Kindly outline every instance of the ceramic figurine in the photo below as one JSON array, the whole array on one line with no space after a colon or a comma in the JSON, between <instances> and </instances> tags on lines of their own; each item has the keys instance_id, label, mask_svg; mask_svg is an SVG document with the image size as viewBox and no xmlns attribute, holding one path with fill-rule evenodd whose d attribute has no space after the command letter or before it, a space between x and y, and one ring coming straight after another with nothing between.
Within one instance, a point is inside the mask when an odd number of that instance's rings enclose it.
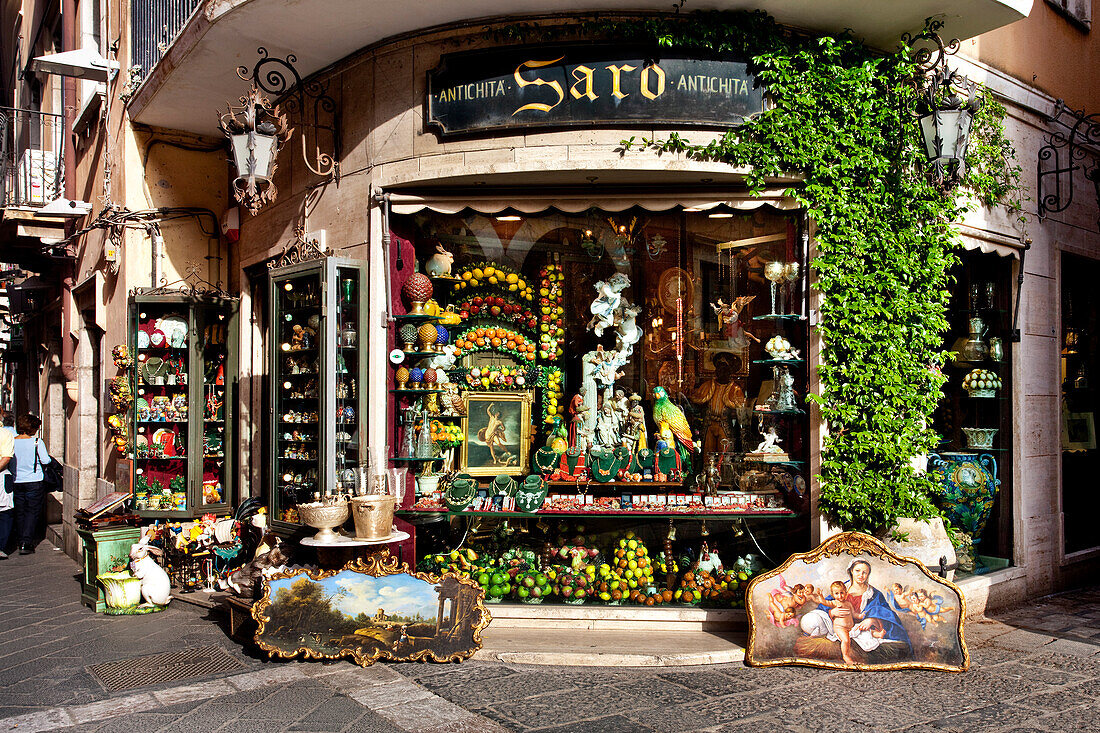
<instances>
[{"instance_id":1,"label":"ceramic figurine","mask_svg":"<svg viewBox=\"0 0 1100 733\"><path fill-rule=\"evenodd\" d=\"M454 258L453 254L444 249L442 245L436 244L436 253L429 259L425 265L425 272L431 277L446 277L451 275Z\"/></svg>"},{"instance_id":2,"label":"ceramic figurine","mask_svg":"<svg viewBox=\"0 0 1100 733\"><path fill-rule=\"evenodd\" d=\"M682 469L686 474L691 472L691 453L701 449L693 441L690 427L681 408L671 402L664 388L659 386L654 389L653 419L656 424L666 423L675 438L675 447L680 457Z\"/></svg>"},{"instance_id":3,"label":"ceramic figurine","mask_svg":"<svg viewBox=\"0 0 1100 733\"><path fill-rule=\"evenodd\" d=\"M414 367L409 370L409 384L412 389L419 389L422 387L423 377L423 370L417 367Z\"/></svg>"},{"instance_id":4,"label":"ceramic figurine","mask_svg":"<svg viewBox=\"0 0 1100 733\"><path fill-rule=\"evenodd\" d=\"M734 299L733 304L727 304L720 298L710 306L718 319L719 325L719 338L730 342L730 347L736 350L742 350L748 347L750 339L760 344L760 339L744 328L740 320L740 314L756 296L743 296Z\"/></svg>"},{"instance_id":5,"label":"ceramic figurine","mask_svg":"<svg viewBox=\"0 0 1100 733\"><path fill-rule=\"evenodd\" d=\"M755 449L754 453L783 453L782 448L778 445L781 441L774 426L770 426L762 435L764 439Z\"/></svg>"},{"instance_id":6,"label":"ceramic figurine","mask_svg":"<svg viewBox=\"0 0 1100 733\"><path fill-rule=\"evenodd\" d=\"M582 387L571 401L568 409L570 418L568 441L568 447L575 447L577 443L578 430L585 422L585 415L589 409L585 402L586 392L586 388Z\"/></svg>"},{"instance_id":7,"label":"ceramic figurine","mask_svg":"<svg viewBox=\"0 0 1100 733\"><path fill-rule=\"evenodd\" d=\"M621 292L630 286L630 280L625 274L617 272L607 281L599 281L594 286L598 294L597 298L590 304L590 312L594 315L587 326L598 337L602 337L604 329L614 325L614 311L620 307L621 299Z\"/></svg>"},{"instance_id":8,"label":"ceramic figurine","mask_svg":"<svg viewBox=\"0 0 1100 733\"><path fill-rule=\"evenodd\" d=\"M449 339L449 334L447 329L443 325L437 324L435 326L437 333L435 343L437 351L448 343Z\"/></svg>"},{"instance_id":9,"label":"ceramic figurine","mask_svg":"<svg viewBox=\"0 0 1100 733\"><path fill-rule=\"evenodd\" d=\"M610 401L604 404L598 415L596 422L595 445L603 448L616 446L618 444L619 436L618 426L613 404Z\"/></svg>"}]
</instances>

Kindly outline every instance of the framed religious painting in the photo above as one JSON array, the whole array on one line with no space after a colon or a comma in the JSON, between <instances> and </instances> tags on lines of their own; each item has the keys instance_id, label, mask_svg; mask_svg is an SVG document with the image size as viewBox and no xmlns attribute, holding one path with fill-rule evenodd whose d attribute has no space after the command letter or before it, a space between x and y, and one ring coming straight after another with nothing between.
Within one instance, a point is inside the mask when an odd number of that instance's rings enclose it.
<instances>
[{"instance_id":1,"label":"framed religious painting","mask_svg":"<svg viewBox=\"0 0 1100 733\"><path fill-rule=\"evenodd\" d=\"M751 630L745 662L754 667L791 664L854 670L932 669L959 673L969 668L969 655L963 638L964 598L957 586L929 572L920 562L892 553L881 541L860 532L838 534L808 553L795 553L776 569L756 577L747 589L746 604Z\"/></svg>"},{"instance_id":2,"label":"framed religious painting","mask_svg":"<svg viewBox=\"0 0 1100 733\"><path fill-rule=\"evenodd\" d=\"M466 409L464 437L460 451L460 466L462 471L472 476L522 475L527 472L531 439L531 406L533 398L531 391L518 392L465 392L463 399Z\"/></svg>"},{"instance_id":3,"label":"framed religious painting","mask_svg":"<svg viewBox=\"0 0 1100 733\"><path fill-rule=\"evenodd\" d=\"M292 569L274 574L265 580L263 596L253 605L252 614L257 623L255 642L273 657L319 659L351 658L357 665L369 666L377 660L455 662L467 659L482 647L481 635L492 618L484 604L484 591L474 582L450 573L440 576L414 572L384 551L356 560L337 570Z\"/></svg>"}]
</instances>

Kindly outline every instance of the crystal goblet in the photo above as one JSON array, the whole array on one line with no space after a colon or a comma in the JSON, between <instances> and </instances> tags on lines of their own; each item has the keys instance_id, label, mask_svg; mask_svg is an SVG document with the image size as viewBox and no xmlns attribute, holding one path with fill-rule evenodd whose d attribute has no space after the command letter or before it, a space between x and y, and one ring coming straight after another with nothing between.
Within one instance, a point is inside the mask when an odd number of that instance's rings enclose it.
<instances>
[{"instance_id":1,"label":"crystal goblet","mask_svg":"<svg viewBox=\"0 0 1100 733\"><path fill-rule=\"evenodd\" d=\"M780 261L772 261L765 264L764 271L765 278L771 282L771 314L778 314L777 303L777 284L785 279L785 263Z\"/></svg>"}]
</instances>

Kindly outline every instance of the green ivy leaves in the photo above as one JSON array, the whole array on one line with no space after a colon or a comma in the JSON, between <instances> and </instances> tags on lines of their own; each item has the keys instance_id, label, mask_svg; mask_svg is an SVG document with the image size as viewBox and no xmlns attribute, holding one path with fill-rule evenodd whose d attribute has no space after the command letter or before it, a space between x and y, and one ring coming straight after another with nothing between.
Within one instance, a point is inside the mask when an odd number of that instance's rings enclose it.
<instances>
[{"instance_id":1,"label":"green ivy leaves","mask_svg":"<svg viewBox=\"0 0 1100 733\"><path fill-rule=\"evenodd\" d=\"M756 192L780 175L801 174L805 182L788 190L815 223L817 248L813 264L821 297L821 394L811 395L828 427L822 459L820 507L836 525L872 532L890 527L898 517L924 518L941 515L931 500L933 484L912 468L912 457L932 450L939 439L929 427L944 383L940 372L950 269L957 261L958 244L951 225L963 212L961 205L929 184L918 129L911 112L915 107L914 66L906 51L880 56L847 36L808 38L789 34L762 13L702 13L591 25L588 29L634 40L651 39L664 46L743 55L768 91L773 103L761 114L708 143L695 144L672 132L665 140L640 140L645 148L749 168L746 184ZM986 206L1004 203L1019 193L1019 169L1003 128L1004 108L988 95L974 126L967 185ZM634 138L622 141L625 149L636 145Z\"/></svg>"}]
</instances>

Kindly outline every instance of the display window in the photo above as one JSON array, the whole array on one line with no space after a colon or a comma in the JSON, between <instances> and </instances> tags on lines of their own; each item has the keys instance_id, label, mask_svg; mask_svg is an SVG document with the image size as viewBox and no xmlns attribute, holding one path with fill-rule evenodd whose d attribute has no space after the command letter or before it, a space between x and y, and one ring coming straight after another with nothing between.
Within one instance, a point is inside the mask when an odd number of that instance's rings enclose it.
<instances>
[{"instance_id":1,"label":"display window","mask_svg":"<svg viewBox=\"0 0 1100 733\"><path fill-rule=\"evenodd\" d=\"M738 605L743 584L757 568L808 548L808 471L806 254L800 213L763 206L745 211L720 206L706 209L546 211L537 214L422 211L390 217L395 252L403 261L391 280L390 461L416 476L399 515L417 526L417 560L424 569L464 571L479 580L491 601Z\"/></svg>"},{"instance_id":2,"label":"display window","mask_svg":"<svg viewBox=\"0 0 1100 733\"><path fill-rule=\"evenodd\" d=\"M1095 335L1100 332L1100 302L1095 285L1100 274L1100 261L1063 252L1061 268L1061 299L1062 319L1060 348L1061 378L1061 489L1064 542L1064 553L1068 555L1093 549L1098 545L1092 520L1100 507L1100 502L1094 489L1095 478L1100 470L1100 453L1097 449L1095 416L1100 400L1092 381L1100 371L1100 353Z\"/></svg>"},{"instance_id":3,"label":"display window","mask_svg":"<svg viewBox=\"0 0 1100 733\"><path fill-rule=\"evenodd\" d=\"M941 438L940 446L929 457L929 468L937 493L935 498L956 532L956 545L960 574L983 573L1010 565L1012 556L1012 345L1013 313L1011 257L970 251L964 253L956 270L948 311L949 327L945 344L950 356L944 367L943 397L935 413L933 426Z\"/></svg>"}]
</instances>

